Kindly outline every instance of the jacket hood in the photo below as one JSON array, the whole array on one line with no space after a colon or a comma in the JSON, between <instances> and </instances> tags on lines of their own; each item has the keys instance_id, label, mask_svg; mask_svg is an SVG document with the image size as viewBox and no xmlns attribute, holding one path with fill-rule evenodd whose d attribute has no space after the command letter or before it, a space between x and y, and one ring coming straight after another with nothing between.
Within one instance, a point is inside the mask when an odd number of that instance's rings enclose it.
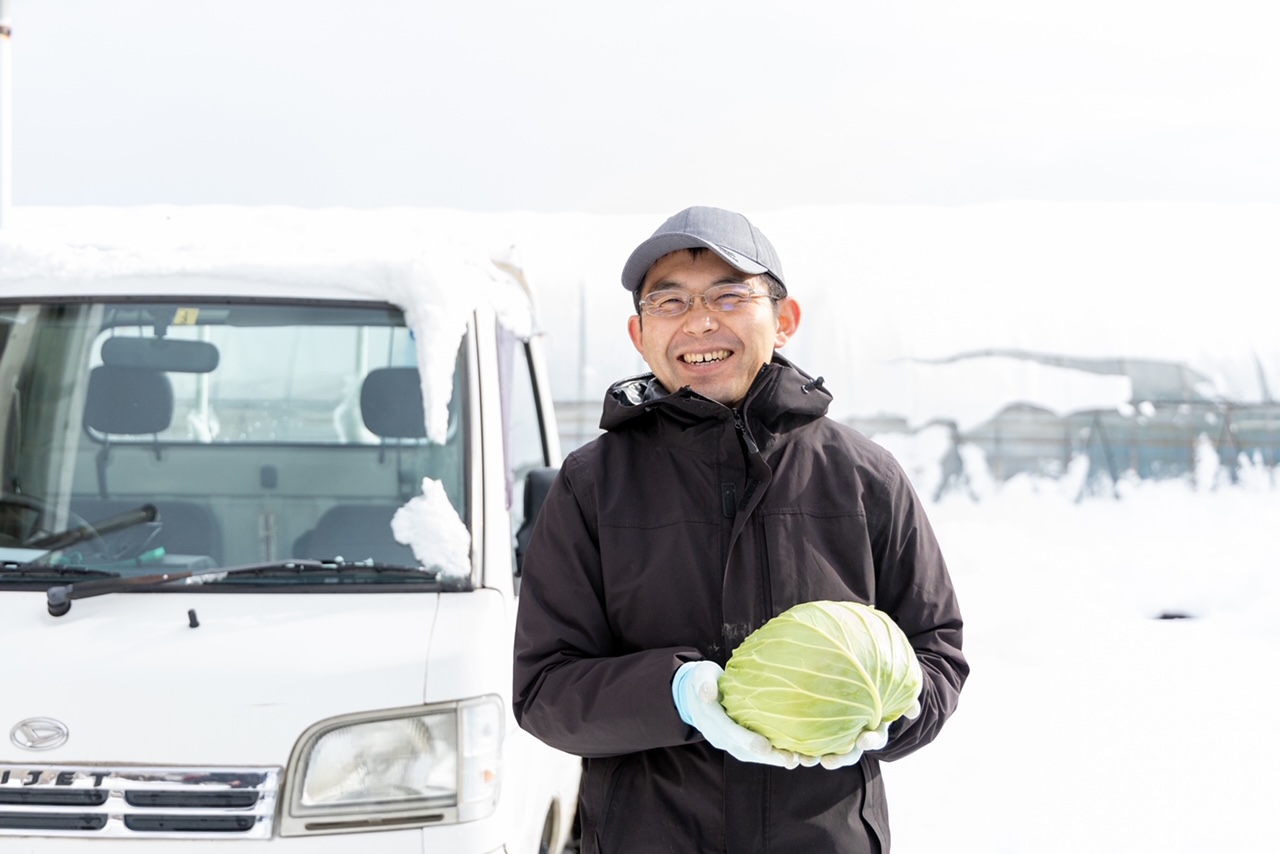
<instances>
[{"instance_id":1,"label":"jacket hood","mask_svg":"<svg viewBox=\"0 0 1280 854\"><path fill-rule=\"evenodd\" d=\"M814 378L775 352L770 363L763 366L753 383L741 408L747 417L776 431L788 416L808 420L825 415L833 397L823 384L823 377ZM605 430L613 430L656 409L678 418L693 420L717 417L729 417L733 410L729 407L705 397L686 386L674 392L668 391L652 372L621 379L610 387L605 397L600 427Z\"/></svg>"}]
</instances>

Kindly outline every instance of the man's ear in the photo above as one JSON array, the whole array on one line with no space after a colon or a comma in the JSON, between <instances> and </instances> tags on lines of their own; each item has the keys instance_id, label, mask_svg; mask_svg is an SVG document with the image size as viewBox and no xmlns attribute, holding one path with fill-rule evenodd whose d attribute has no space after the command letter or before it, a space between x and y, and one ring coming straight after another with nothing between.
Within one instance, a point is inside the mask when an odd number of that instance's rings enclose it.
<instances>
[{"instance_id":1,"label":"man's ear","mask_svg":"<svg viewBox=\"0 0 1280 854\"><path fill-rule=\"evenodd\" d=\"M628 333L636 350L643 356L644 354L642 337L643 333L641 318L639 315L631 315L628 321Z\"/></svg>"},{"instance_id":2,"label":"man's ear","mask_svg":"<svg viewBox=\"0 0 1280 854\"><path fill-rule=\"evenodd\" d=\"M779 313L777 323L777 331L775 337L775 349L782 348L796 332L801 321L801 309L799 304L795 299L788 297L778 301Z\"/></svg>"}]
</instances>

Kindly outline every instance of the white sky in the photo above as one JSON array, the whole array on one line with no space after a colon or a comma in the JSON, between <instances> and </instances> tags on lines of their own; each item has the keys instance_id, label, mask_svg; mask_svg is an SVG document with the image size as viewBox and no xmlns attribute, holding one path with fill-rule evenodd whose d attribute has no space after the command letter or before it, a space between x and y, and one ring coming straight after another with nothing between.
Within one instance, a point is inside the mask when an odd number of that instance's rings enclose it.
<instances>
[{"instance_id":1,"label":"white sky","mask_svg":"<svg viewBox=\"0 0 1280 854\"><path fill-rule=\"evenodd\" d=\"M464 209L660 213L699 202L756 211L801 205L860 203L955 204L1009 199L1092 200L1280 201L1280 7L1268 0L1084 0L1049 4L1012 0L774 3L757 0L663 0L627 5L573 0L428 3L411 0L8 0L14 30L14 205L208 203L367 206L406 205Z\"/></svg>"}]
</instances>

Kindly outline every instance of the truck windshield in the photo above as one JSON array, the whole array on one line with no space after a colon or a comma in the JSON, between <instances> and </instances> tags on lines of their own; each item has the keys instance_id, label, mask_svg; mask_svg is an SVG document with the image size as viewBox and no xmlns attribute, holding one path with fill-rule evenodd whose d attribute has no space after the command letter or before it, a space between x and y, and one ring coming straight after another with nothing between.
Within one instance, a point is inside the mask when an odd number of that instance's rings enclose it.
<instances>
[{"instance_id":1,"label":"truck windshield","mask_svg":"<svg viewBox=\"0 0 1280 854\"><path fill-rule=\"evenodd\" d=\"M0 563L11 568L34 561L56 574L59 567L101 570L128 576L299 560L376 567L433 567L429 544L412 540L423 519L392 521L409 504L420 514L447 514L467 525L463 347L454 365L452 389L428 389L428 398L449 405L447 437L428 438L417 355L422 349L400 311L392 306L358 303L218 301L0 301ZM402 582L407 573L360 573L366 584L388 578ZM308 573L296 573L298 585L318 583Z\"/></svg>"}]
</instances>

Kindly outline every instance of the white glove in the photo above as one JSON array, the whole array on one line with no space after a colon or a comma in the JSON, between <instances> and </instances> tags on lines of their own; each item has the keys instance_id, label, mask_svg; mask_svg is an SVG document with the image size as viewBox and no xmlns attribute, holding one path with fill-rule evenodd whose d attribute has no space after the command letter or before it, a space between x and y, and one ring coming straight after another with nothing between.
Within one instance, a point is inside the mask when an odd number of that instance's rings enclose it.
<instances>
[{"instance_id":1,"label":"white glove","mask_svg":"<svg viewBox=\"0 0 1280 854\"><path fill-rule=\"evenodd\" d=\"M852 750L844 754L830 754L819 757L801 757L801 765L808 767L819 764L825 769L832 770L843 768L858 762L865 751L882 749L888 742L889 722L884 722L876 730L867 730L859 735ZM920 714L921 709L918 698L909 710L902 717L913 719Z\"/></svg>"},{"instance_id":2,"label":"white glove","mask_svg":"<svg viewBox=\"0 0 1280 854\"><path fill-rule=\"evenodd\" d=\"M853 748L845 754L829 754L819 757L816 763L829 770L834 770L858 763L865 751L882 749L887 743L889 723L885 722L876 730L867 730L860 734L856 740Z\"/></svg>"},{"instance_id":3,"label":"white glove","mask_svg":"<svg viewBox=\"0 0 1280 854\"><path fill-rule=\"evenodd\" d=\"M794 768L799 763L798 754L773 748L766 737L739 725L730 718L720 703L719 678L725 672L715 662L702 660L685 663L677 670L672 682L673 700L682 720L699 730L709 744L728 753L740 761L767 764L785 768Z\"/></svg>"}]
</instances>

